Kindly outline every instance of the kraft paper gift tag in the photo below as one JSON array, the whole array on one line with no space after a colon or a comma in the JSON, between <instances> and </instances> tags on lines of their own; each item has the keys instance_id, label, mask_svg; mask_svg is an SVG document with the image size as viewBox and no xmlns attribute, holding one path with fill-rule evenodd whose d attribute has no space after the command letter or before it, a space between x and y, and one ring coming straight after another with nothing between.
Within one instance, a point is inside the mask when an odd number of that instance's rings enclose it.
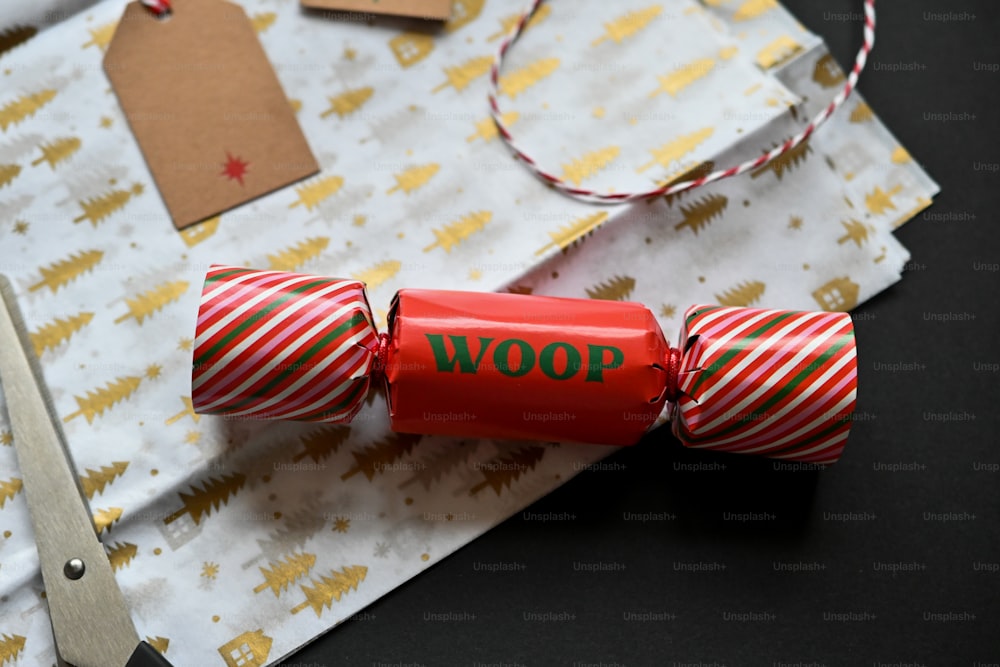
<instances>
[{"instance_id":1,"label":"kraft paper gift tag","mask_svg":"<svg viewBox=\"0 0 1000 667\"><path fill-rule=\"evenodd\" d=\"M451 0L300 0L303 6L311 8L375 14L382 14L439 20L446 20L450 18L452 4Z\"/></svg>"},{"instance_id":2,"label":"kraft paper gift tag","mask_svg":"<svg viewBox=\"0 0 1000 667\"><path fill-rule=\"evenodd\" d=\"M248 18L240 6L221 0L175 0L172 15L160 20L138 2L129 3L103 60L105 69L176 227L183 228L311 175L319 169L280 84Z\"/></svg>"}]
</instances>

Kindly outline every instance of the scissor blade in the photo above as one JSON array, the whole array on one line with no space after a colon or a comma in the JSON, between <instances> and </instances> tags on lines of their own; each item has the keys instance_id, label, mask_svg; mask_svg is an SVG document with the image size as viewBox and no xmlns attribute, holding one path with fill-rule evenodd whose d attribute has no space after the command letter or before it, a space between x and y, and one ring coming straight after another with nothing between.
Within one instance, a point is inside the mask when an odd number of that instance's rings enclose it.
<instances>
[{"instance_id":1,"label":"scissor blade","mask_svg":"<svg viewBox=\"0 0 1000 667\"><path fill-rule=\"evenodd\" d=\"M10 284L5 277L0 277L0 378L12 428L25 495L34 531L57 649L62 660L76 667L124 667L138 644L138 636L102 545L98 539L88 506L81 493L60 425L56 418ZM78 558L84 565L83 575L72 579L72 568L66 564Z\"/></svg>"}]
</instances>

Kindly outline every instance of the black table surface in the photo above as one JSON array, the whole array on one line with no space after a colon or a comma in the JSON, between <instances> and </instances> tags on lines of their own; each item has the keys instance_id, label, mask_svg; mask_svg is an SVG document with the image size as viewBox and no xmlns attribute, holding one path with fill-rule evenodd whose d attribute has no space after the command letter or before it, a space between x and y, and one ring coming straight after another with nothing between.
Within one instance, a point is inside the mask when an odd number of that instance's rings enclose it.
<instances>
[{"instance_id":1,"label":"black table surface","mask_svg":"<svg viewBox=\"0 0 1000 667\"><path fill-rule=\"evenodd\" d=\"M1000 205L1000 145L997 140L1000 100L1000 5L993 0L894 0L879 3L878 44L859 88L873 109L943 189L932 207L896 232L913 255L901 282L855 310L859 357L858 416L842 461L822 472L777 470L766 460L685 450L662 428L635 447L622 449L538 502L404 585L280 664L286 667L331 665L517 667L540 665L592 666L823 665L1000 665L1000 448L998 424L1000 262L995 214ZM785 0L805 26L824 37L842 66L849 66L859 45L861 0ZM569 513L570 521L538 521L533 515ZM659 521L624 520L626 513L652 513Z\"/></svg>"}]
</instances>

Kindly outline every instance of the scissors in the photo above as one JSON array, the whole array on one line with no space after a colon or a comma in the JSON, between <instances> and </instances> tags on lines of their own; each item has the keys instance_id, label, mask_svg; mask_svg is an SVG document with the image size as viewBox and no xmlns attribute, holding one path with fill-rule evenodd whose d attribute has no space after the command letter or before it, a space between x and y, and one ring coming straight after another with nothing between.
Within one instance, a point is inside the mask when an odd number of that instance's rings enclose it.
<instances>
[{"instance_id":1,"label":"scissors","mask_svg":"<svg viewBox=\"0 0 1000 667\"><path fill-rule=\"evenodd\" d=\"M56 415L9 281L0 274L0 381L6 401L26 499L36 540L57 654L61 664L77 667L170 667L170 663L149 644L140 640L98 535Z\"/></svg>"}]
</instances>

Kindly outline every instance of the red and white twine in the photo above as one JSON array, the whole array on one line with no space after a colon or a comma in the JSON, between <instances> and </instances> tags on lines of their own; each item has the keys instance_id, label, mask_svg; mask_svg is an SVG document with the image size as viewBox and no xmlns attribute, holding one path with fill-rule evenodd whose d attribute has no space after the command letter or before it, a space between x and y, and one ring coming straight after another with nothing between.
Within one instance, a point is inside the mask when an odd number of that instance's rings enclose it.
<instances>
[{"instance_id":1,"label":"red and white twine","mask_svg":"<svg viewBox=\"0 0 1000 667\"><path fill-rule=\"evenodd\" d=\"M141 0L142 5L143 5L156 16L162 16L171 12L171 7L170 0Z\"/></svg>"},{"instance_id":2,"label":"red and white twine","mask_svg":"<svg viewBox=\"0 0 1000 667\"><path fill-rule=\"evenodd\" d=\"M857 54L854 65L843 87L826 108L816 115L802 131L786 140L780 145L756 158L726 169L715 171L695 179L641 192L602 193L587 189L575 187L543 168L518 145L502 119L498 101L500 72L505 56L510 48L523 33L528 22L545 0L533 0L531 6L523 13L510 33L505 37L496 54L490 71L489 102L491 115L503 140L515 154L539 179L572 198L596 204L616 204L674 194L759 168L803 143L844 103L854 89L875 42L875 0L864 0L864 16L863 43Z\"/></svg>"}]
</instances>

